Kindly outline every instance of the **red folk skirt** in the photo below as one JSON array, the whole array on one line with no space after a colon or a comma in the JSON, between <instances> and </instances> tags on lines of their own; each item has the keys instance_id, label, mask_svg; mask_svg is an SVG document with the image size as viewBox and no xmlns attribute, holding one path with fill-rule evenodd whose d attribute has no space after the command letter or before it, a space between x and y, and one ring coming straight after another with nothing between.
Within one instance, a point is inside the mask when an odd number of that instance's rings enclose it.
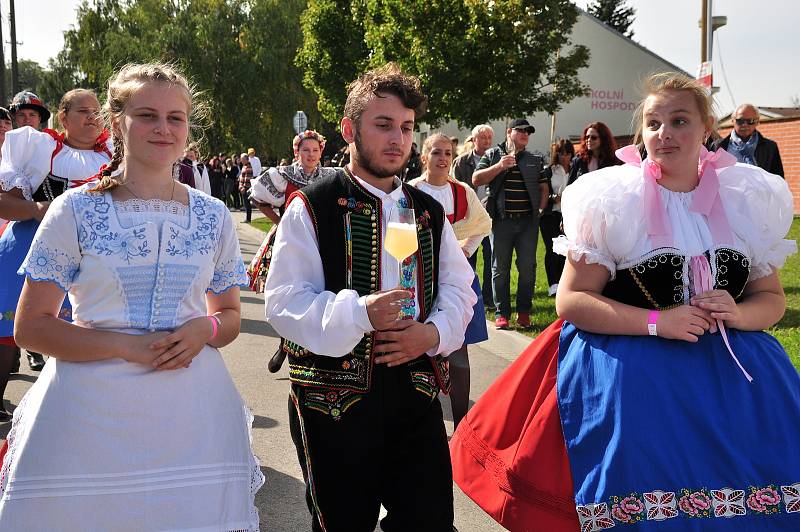
<instances>
[{"instance_id":1,"label":"red folk skirt","mask_svg":"<svg viewBox=\"0 0 800 532\"><path fill-rule=\"evenodd\" d=\"M501 525L514 532L533 531L570 532L579 530L570 467L558 410L556 377L558 364L559 337L563 320L557 320L541 333L518 358L489 388L461 422L450 443L454 480L464 492Z\"/></svg>"}]
</instances>

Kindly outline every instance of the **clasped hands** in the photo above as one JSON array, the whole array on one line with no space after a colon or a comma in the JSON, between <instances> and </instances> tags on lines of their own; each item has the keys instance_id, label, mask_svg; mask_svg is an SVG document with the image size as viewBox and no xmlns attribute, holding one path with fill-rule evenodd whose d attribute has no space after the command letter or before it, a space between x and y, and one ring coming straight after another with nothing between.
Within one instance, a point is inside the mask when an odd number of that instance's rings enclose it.
<instances>
[{"instance_id":1,"label":"clasped hands","mask_svg":"<svg viewBox=\"0 0 800 532\"><path fill-rule=\"evenodd\" d=\"M400 320L403 302L413 295L408 291L400 288L370 294L366 299L366 307L370 322L376 331L375 338L380 344L376 348L380 354L375 360L377 364L386 364L389 368L414 360L439 343L439 336L437 328L432 323L424 324L412 319Z\"/></svg>"},{"instance_id":2,"label":"clasped hands","mask_svg":"<svg viewBox=\"0 0 800 532\"><path fill-rule=\"evenodd\" d=\"M213 336L213 327L210 321L205 317L198 317L187 322L172 332L164 331L139 335L131 335L127 356L124 357L127 361L151 366L158 371L188 368L192 360Z\"/></svg>"},{"instance_id":3,"label":"clasped hands","mask_svg":"<svg viewBox=\"0 0 800 532\"><path fill-rule=\"evenodd\" d=\"M724 290L713 290L692 296L689 305L684 305L662 312L659 318L657 326L659 336L669 339L678 339L694 343L707 331L716 332L716 320L720 320L730 327L735 328L741 316L739 308L730 293Z\"/></svg>"}]
</instances>

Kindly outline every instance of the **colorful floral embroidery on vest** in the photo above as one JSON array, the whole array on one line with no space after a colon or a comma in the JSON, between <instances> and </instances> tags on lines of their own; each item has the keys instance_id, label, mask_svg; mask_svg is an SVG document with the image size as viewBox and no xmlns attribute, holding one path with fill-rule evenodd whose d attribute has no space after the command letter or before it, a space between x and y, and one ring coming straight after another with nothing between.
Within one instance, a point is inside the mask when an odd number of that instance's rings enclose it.
<instances>
[{"instance_id":1,"label":"colorful floral embroidery on vest","mask_svg":"<svg viewBox=\"0 0 800 532\"><path fill-rule=\"evenodd\" d=\"M352 212L359 214L370 215L372 214L372 210L371 206L362 202L358 201L353 197L347 198L341 197L336 201L340 206L345 207Z\"/></svg>"},{"instance_id":2,"label":"colorful floral embroidery on vest","mask_svg":"<svg viewBox=\"0 0 800 532\"><path fill-rule=\"evenodd\" d=\"M14 321L15 313L15 311L9 310L4 312L0 313L0 321L5 320L10 321Z\"/></svg>"},{"instance_id":3,"label":"colorful floral embroidery on vest","mask_svg":"<svg viewBox=\"0 0 800 532\"><path fill-rule=\"evenodd\" d=\"M416 304L416 288L415 277L417 266L417 259L415 255L411 255L402 262L400 274L400 286L411 293L411 297L403 299L400 314L400 319L414 319Z\"/></svg>"},{"instance_id":4,"label":"colorful floral embroidery on vest","mask_svg":"<svg viewBox=\"0 0 800 532\"><path fill-rule=\"evenodd\" d=\"M706 488L692 489L683 488L678 493L658 490L641 494L634 493L624 496L610 496L608 503L576 505L581 525L582 532L598 531L608 527L605 518L607 514L615 524L632 524L643 520L660 521L680 517L692 519L723 518L734 518L748 514L770 515L800 512L800 482L785 486L770 485L764 486L750 486L747 490L724 488L711 490Z\"/></svg>"}]
</instances>

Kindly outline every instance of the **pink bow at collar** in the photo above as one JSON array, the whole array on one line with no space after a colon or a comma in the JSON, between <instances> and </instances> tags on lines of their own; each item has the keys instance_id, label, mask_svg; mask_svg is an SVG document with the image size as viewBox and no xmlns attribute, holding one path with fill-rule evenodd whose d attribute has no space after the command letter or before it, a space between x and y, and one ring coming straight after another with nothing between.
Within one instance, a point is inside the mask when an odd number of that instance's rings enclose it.
<instances>
[{"instance_id":1,"label":"pink bow at collar","mask_svg":"<svg viewBox=\"0 0 800 532\"><path fill-rule=\"evenodd\" d=\"M657 182L661 179L662 175L660 166L648 158L643 161L637 145L629 145L615 151L616 155L621 161L641 169L644 182L644 213L646 218L647 230L653 244L657 248L674 246L671 227L667 220L666 213L662 204Z\"/></svg>"},{"instance_id":2,"label":"pink bow at collar","mask_svg":"<svg viewBox=\"0 0 800 532\"><path fill-rule=\"evenodd\" d=\"M701 147L699 170L700 180L693 197L689 211L705 215L709 223L709 227L715 244L733 244L733 237L729 222L725 213L719 193L719 180L717 171L735 164L738 160L724 149L719 149L715 152L709 152L705 147Z\"/></svg>"}]
</instances>

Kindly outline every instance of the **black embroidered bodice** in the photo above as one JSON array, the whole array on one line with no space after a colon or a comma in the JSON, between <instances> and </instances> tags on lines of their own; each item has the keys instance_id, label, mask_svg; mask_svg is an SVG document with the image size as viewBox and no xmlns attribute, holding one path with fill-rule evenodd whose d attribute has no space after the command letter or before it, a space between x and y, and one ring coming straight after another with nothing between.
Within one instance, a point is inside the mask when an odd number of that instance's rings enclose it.
<instances>
[{"instance_id":1,"label":"black embroidered bodice","mask_svg":"<svg viewBox=\"0 0 800 532\"><path fill-rule=\"evenodd\" d=\"M687 303L690 297L694 295L690 281L692 276L690 258L673 248L663 248L648 255L639 262L627 268L617 270L615 279L607 283L602 294L619 302L642 308L653 309L667 309ZM723 247L714 252L708 251L704 253L709 262L713 277L714 289L726 289L738 303L741 299L742 293L750 275L750 259L740 251Z\"/></svg>"},{"instance_id":2,"label":"black embroidered bodice","mask_svg":"<svg viewBox=\"0 0 800 532\"><path fill-rule=\"evenodd\" d=\"M32 195L33 201L41 202L46 201L51 201L66 191L69 187L69 180L61 177L55 176L50 172L44 179L39 187Z\"/></svg>"}]
</instances>

